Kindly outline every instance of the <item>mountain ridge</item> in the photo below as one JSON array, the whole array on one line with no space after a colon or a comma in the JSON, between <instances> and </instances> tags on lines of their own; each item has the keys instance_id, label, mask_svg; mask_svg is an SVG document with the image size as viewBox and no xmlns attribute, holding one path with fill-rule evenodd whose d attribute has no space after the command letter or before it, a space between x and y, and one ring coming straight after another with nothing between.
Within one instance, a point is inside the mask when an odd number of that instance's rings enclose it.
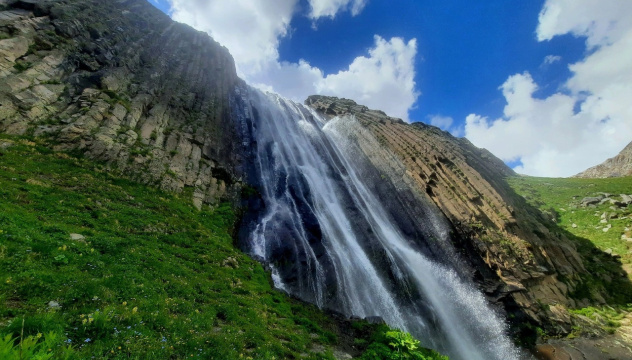
<instances>
[{"instance_id":1,"label":"mountain ridge","mask_svg":"<svg viewBox=\"0 0 632 360\"><path fill-rule=\"evenodd\" d=\"M602 163L573 176L577 178L598 178L619 177L632 176L632 142L630 142L621 152L614 157L608 159Z\"/></svg>"}]
</instances>

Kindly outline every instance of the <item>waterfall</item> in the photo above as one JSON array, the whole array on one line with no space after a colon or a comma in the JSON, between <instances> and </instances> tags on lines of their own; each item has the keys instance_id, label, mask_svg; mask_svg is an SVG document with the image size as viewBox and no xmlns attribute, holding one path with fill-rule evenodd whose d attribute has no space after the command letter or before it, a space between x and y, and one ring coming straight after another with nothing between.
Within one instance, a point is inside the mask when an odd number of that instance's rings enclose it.
<instances>
[{"instance_id":1,"label":"waterfall","mask_svg":"<svg viewBox=\"0 0 632 360\"><path fill-rule=\"evenodd\" d=\"M270 266L276 287L321 307L360 317L380 316L392 327L411 332L426 346L440 350L456 360L503 360L520 359L520 354L505 335L505 324L489 306L484 297L467 278L467 272L452 247L446 222L424 198L412 191L397 173L397 160L386 153L375 153L372 159L366 154L380 146L353 118L336 118L328 121L307 108L275 95L242 86L237 92L232 106L241 122L241 130L250 141L244 141L243 146L250 154L248 167L252 169L248 181L260 191L260 201L252 204L240 235L242 248ZM374 166L378 155L386 158L380 166Z\"/></svg>"}]
</instances>

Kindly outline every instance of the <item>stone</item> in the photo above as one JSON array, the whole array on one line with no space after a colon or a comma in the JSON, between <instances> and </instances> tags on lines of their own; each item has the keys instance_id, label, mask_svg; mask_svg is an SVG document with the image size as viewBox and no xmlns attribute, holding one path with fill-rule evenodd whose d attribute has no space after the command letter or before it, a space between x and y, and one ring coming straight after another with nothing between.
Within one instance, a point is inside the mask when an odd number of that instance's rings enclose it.
<instances>
[{"instance_id":1,"label":"stone","mask_svg":"<svg viewBox=\"0 0 632 360\"><path fill-rule=\"evenodd\" d=\"M580 205L586 207L586 206L599 204L600 202L603 198L603 196L599 197L587 197L583 198L580 202Z\"/></svg>"},{"instance_id":2,"label":"stone","mask_svg":"<svg viewBox=\"0 0 632 360\"><path fill-rule=\"evenodd\" d=\"M61 305L56 301L51 301L48 303L48 307L51 309L60 309L61 307Z\"/></svg>"},{"instance_id":3,"label":"stone","mask_svg":"<svg viewBox=\"0 0 632 360\"><path fill-rule=\"evenodd\" d=\"M572 228L577 228L578 226L578 225L574 223L570 226L572 226Z\"/></svg>"},{"instance_id":4,"label":"stone","mask_svg":"<svg viewBox=\"0 0 632 360\"><path fill-rule=\"evenodd\" d=\"M71 233L70 235L70 239L74 241L80 241L85 240L85 236L81 235L82 234Z\"/></svg>"},{"instance_id":5,"label":"stone","mask_svg":"<svg viewBox=\"0 0 632 360\"><path fill-rule=\"evenodd\" d=\"M613 254L613 250L610 248L607 249L603 252L607 254L609 255L612 255Z\"/></svg>"},{"instance_id":6,"label":"stone","mask_svg":"<svg viewBox=\"0 0 632 360\"><path fill-rule=\"evenodd\" d=\"M333 354L334 359L339 360L348 360L353 359L353 356L341 350L335 350L334 349Z\"/></svg>"}]
</instances>

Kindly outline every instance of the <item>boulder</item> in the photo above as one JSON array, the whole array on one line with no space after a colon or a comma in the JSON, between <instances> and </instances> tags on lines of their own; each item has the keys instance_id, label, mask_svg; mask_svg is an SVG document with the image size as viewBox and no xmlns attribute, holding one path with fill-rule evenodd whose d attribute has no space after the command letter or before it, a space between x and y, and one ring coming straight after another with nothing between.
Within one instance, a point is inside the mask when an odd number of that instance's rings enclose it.
<instances>
[{"instance_id":1,"label":"boulder","mask_svg":"<svg viewBox=\"0 0 632 360\"><path fill-rule=\"evenodd\" d=\"M597 197L587 197L583 198L580 202L580 205L585 207L586 206L599 204L600 202L604 197L603 196L599 196Z\"/></svg>"},{"instance_id":2,"label":"boulder","mask_svg":"<svg viewBox=\"0 0 632 360\"><path fill-rule=\"evenodd\" d=\"M81 235L82 234L71 233L70 235L70 239L74 241L80 241L85 240L85 236Z\"/></svg>"}]
</instances>

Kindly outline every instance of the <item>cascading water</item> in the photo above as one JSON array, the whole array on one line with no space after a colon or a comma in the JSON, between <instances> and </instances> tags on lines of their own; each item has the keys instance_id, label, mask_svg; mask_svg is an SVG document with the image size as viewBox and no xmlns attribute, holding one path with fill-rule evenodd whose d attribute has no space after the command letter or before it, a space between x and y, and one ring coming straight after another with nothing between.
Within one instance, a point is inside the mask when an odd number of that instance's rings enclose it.
<instances>
[{"instance_id":1,"label":"cascading water","mask_svg":"<svg viewBox=\"0 0 632 360\"><path fill-rule=\"evenodd\" d=\"M358 142L350 134L363 131L352 118L327 121L305 107L272 94L266 94L254 89L240 88L233 107L242 121L242 132L253 140L242 145L251 151L252 170L249 182L256 185L261 194L260 204L251 207L241 238L244 249L270 265L276 286L318 306L361 317L380 316L391 326L413 333L428 346L448 354L452 359L469 360L508 360L521 358L505 335L505 325L487 304L484 298L467 279L451 246L444 222L434 209L417 196L412 203L401 199L415 197L371 164Z\"/></svg>"}]
</instances>

